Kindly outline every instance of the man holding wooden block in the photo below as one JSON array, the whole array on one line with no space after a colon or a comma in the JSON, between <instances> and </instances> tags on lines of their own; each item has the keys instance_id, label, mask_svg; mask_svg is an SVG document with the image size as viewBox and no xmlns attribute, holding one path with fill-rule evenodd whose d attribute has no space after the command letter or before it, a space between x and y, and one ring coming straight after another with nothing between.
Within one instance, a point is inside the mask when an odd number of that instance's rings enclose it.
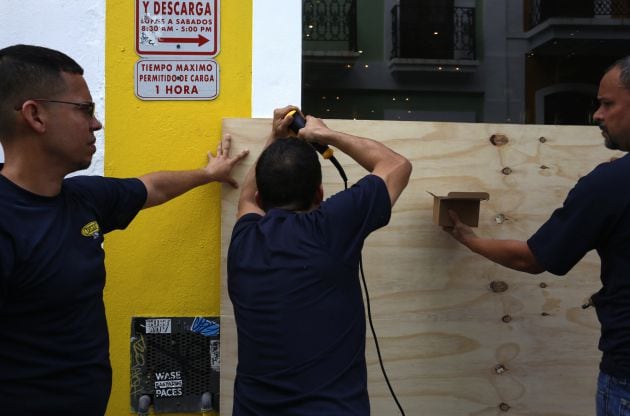
<instances>
[{"instance_id":1,"label":"man holding wooden block","mask_svg":"<svg viewBox=\"0 0 630 416\"><path fill-rule=\"evenodd\" d=\"M601 324L600 349L603 353L598 381L597 402L597 416L630 416L630 185L627 180L630 176L630 156L626 155L619 159L600 165L587 175L580 179L568 195L562 207L556 210L537 232L526 241L479 238L468 225L463 224L454 212L449 212L455 226L443 228L464 246L494 262L516 270L536 274L546 271L558 275L565 275L588 251L596 249L601 259L601 273L602 289L590 298ZM608 69L601 80L598 94L599 106L593 118L601 128L606 147L615 150L630 151L630 55L617 61Z\"/></svg>"}]
</instances>

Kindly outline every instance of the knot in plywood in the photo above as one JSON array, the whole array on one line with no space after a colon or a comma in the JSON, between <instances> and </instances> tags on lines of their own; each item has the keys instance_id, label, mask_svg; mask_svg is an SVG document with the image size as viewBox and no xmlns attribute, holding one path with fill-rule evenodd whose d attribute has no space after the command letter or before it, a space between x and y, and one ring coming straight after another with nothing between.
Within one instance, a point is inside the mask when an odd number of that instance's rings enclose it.
<instances>
[{"instance_id":1,"label":"knot in plywood","mask_svg":"<svg viewBox=\"0 0 630 416\"><path fill-rule=\"evenodd\" d=\"M509 139L506 135L502 134L492 134L489 140L492 144L496 146L502 146L508 143Z\"/></svg>"},{"instance_id":2,"label":"knot in plywood","mask_svg":"<svg viewBox=\"0 0 630 416\"><path fill-rule=\"evenodd\" d=\"M507 371L507 368L502 364L497 364L494 369L496 374L500 375Z\"/></svg>"},{"instance_id":3,"label":"knot in plywood","mask_svg":"<svg viewBox=\"0 0 630 416\"><path fill-rule=\"evenodd\" d=\"M509 287L507 283L502 281L494 281L490 283L490 287L493 292L498 293L504 292L508 290L508 286Z\"/></svg>"}]
</instances>

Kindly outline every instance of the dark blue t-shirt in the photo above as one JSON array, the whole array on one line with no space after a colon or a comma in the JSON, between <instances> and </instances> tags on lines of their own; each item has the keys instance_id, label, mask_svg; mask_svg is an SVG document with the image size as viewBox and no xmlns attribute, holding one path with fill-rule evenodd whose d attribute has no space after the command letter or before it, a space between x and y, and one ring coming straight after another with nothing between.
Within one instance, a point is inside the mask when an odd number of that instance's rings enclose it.
<instances>
[{"instance_id":1,"label":"dark blue t-shirt","mask_svg":"<svg viewBox=\"0 0 630 416\"><path fill-rule=\"evenodd\" d=\"M592 297L601 325L600 350L604 353L600 367L607 374L619 377L630 377L630 180L630 156L626 155L620 159L600 165L580 180L568 195L562 207L556 210L548 221L528 240L529 247L540 264L548 271L557 275L565 275L589 250L596 249L601 259L601 281L603 286L599 292Z\"/></svg>"},{"instance_id":2,"label":"dark blue t-shirt","mask_svg":"<svg viewBox=\"0 0 630 416\"><path fill-rule=\"evenodd\" d=\"M391 202L384 182L379 176L368 175L351 188L329 198L317 209L307 213L299 213L273 208L263 216L252 214L243 215L235 225L228 254L228 290L234 308L238 337L238 363L234 392L234 416L253 415L294 416L317 415L369 415L365 353L365 317L358 272L358 264L363 243L369 233L387 224L391 213Z\"/></svg>"},{"instance_id":3,"label":"dark blue t-shirt","mask_svg":"<svg viewBox=\"0 0 630 416\"><path fill-rule=\"evenodd\" d=\"M121 180L98 177L76 177L65 180L59 196L45 197L33 194L19 187L0 175L0 414L15 415L104 415L111 387L108 336L102 293L105 282L103 235L111 230L125 228L142 207L146 199L146 189L138 179Z\"/></svg>"}]
</instances>

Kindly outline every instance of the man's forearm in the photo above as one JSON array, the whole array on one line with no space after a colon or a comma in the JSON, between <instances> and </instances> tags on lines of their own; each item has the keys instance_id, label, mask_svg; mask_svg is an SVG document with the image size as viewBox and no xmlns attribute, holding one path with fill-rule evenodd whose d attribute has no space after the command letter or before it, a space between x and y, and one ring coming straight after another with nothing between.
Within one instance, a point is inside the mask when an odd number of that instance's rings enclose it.
<instances>
[{"instance_id":1,"label":"man's forearm","mask_svg":"<svg viewBox=\"0 0 630 416\"><path fill-rule=\"evenodd\" d=\"M326 143L330 144L349 156L365 169L380 177L385 181L391 201L393 206L400 194L407 185L412 169L412 165L406 158L392 150L380 142L367 138L363 138L340 132L331 131L326 138Z\"/></svg>"},{"instance_id":2,"label":"man's forearm","mask_svg":"<svg viewBox=\"0 0 630 416\"><path fill-rule=\"evenodd\" d=\"M213 180L210 174L205 169L193 169L195 170L173 171L160 171L147 174L138 178L145 184L147 191L147 199L144 208L148 208L154 206L159 205L172 199L194 188L208 183Z\"/></svg>"},{"instance_id":3,"label":"man's forearm","mask_svg":"<svg viewBox=\"0 0 630 416\"><path fill-rule=\"evenodd\" d=\"M470 250L485 257L490 260L503 266L520 271L535 274L541 273L545 271L539 264L525 241L513 240L503 240L474 237L463 242Z\"/></svg>"},{"instance_id":4,"label":"man's forearm","mask_svg":"<svg viewBox=\"0 0 630 416\"><path fill-rule=\"evenodd\" d=\"M255 172L257 161L251 166L241 186L241 190L239 198L239 202L237 210L237 216L240 216L247 205L256 205L255 197L257 190ZM263 150L269 146L270 144L274 142L276 139L272 133L268 138L263 147Z\"/></svg>"},{"instance_id":5,"label":"man's forearm","mask_svg":"<svg viewBox=\"0 0 630 416\"><path fill-rule=\"evenodd\" d=\"M381 143L371 139L359 137L344 133L331 130L327 138L327 143L337 148L357 162L357 163L370 172L374 171L377 164L389 158L394 158L398 155Z\"/></svg>"}]
</instances>

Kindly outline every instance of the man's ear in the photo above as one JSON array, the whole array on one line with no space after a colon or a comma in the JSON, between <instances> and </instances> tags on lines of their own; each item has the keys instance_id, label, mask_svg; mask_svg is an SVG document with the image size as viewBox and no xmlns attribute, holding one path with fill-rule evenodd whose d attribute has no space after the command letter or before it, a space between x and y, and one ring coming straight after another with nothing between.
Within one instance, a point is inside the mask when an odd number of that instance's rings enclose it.
<instances>
[{"instance_id":1,"label":"man's ear","mask_svg":"<svg viewBox=\"0 0 630 416\"><path fill-rule=\"evenodd\" d=\"M260 209L264 210L262 203L262 201L258 191L256 191L255 194L255 200L256 204Z\"/></svg>"},{"instance_id":2,"label":"man's ear","mask_svg":"<svg viewBox=\"0 0 630 416\"><path fill-rule=\"evenodd\" d=\"M39 105L35 101L31 100L27 100L22 106L20 110L19 110L26 124L33 130L38 133L45 133L47 120L47 115Z\"/></svg>"},{"instance_id":3,"label":"man's ear","mask_svg":"<svg viewBox=\"0 0 630 416\"><path fill-rule=\"evenodd\" d=\"M320 184L317 190L316 190L313 202L314 206L319 206L323 200L324 195L323 186Z\"/></svg>"}]
</instances>

